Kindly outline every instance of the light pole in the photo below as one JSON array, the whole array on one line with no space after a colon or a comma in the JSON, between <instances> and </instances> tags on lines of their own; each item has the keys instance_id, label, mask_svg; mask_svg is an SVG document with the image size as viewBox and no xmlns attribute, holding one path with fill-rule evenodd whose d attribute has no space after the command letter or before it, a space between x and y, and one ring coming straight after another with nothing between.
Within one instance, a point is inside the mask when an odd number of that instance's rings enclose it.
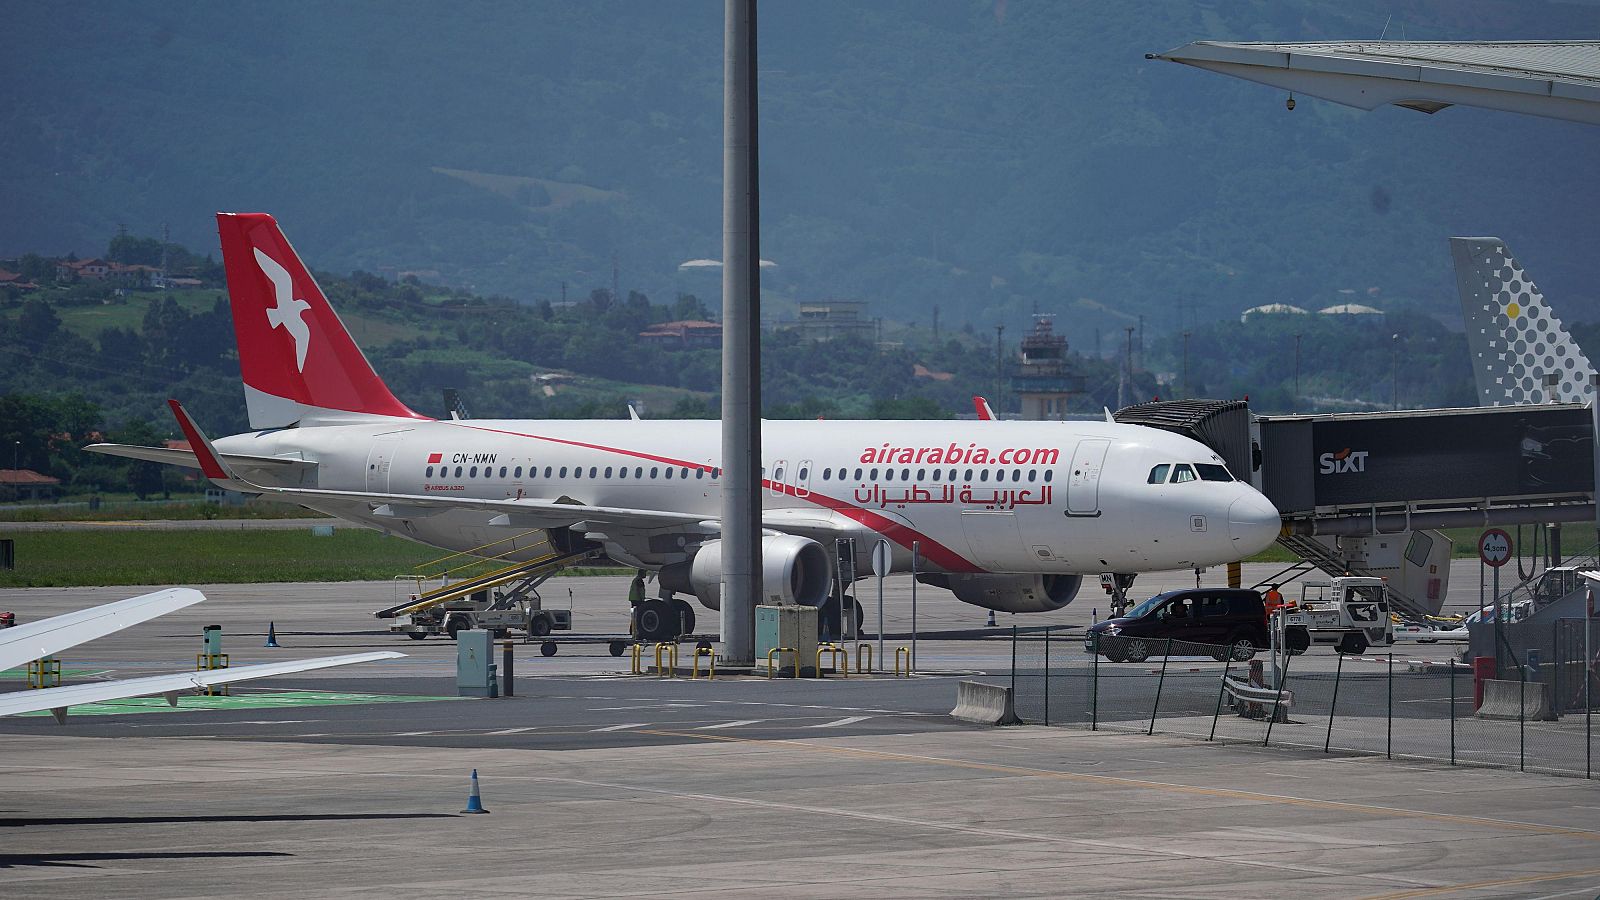
<instances>
[{"instance_id":1,"label":"light pole","mask_svg":"<svg viewBox=\"0 0 1600 900\"><path fill-rule=\"evenodd\" d=\"M1301 340L1303 336L1297 332L1294 336L1294 385L1293 408L1294 412L1298 412L1298 406L1300 395Z\"/></svg>"},{"instance_id":2,"label":"light pole","mask_svg":"<svg viewBox=\"0 0 1600 900\"><path fill-rule=\"evenodd\" d=\"M1188 369L1190 331L1184 331L1182 334L1183 343L1182 376L1182 389L1185 400L1190 396L1189 370Z\"/></svg>"},{"instance_id":3,"label":"light pole","mask_svg":"<svg viewBox=\"0 0 1600 900\"><path fill-rule=\"evenodd\" d=\"M1001 324L995 326L996 332L996 380L995 395L993 407L997 417L1001 415L1002 406L1003 374L1003 333L1006 327Z\"/></svg>"},{"instance_id":4,"label":"light pole","mask_svg":"<svg viewBox=\"0 0 1600 900\"><path fill-rule=\"evenodd\" d=\"M1393 333L1392 339L1392 409L1398 410L1398 379L1399 357L1399 333Z\"/></svg>"}]
</instances>

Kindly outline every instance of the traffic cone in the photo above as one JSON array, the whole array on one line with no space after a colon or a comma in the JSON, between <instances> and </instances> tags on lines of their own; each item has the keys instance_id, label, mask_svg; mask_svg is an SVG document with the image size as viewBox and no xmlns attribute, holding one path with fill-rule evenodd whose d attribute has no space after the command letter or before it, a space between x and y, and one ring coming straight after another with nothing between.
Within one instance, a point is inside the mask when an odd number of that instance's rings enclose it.
<instances>
[{"instance_id":1,"label":"traffic cone","mask_svg":"<svg viewBox=\"0 0 1600 900\"><path fill-rule=\"evenodd\" d=\"M482 805L479 789L478 774L476 768L471 773L470 791L466 809L462 810L462 814L486 814L490 813Z\"/></svg>"},{"instance_id":2,"label":"traffic cone","mask_svg":"<svg viewBox=\"0 0 1600 900\"><path fill-rule=\"evenodd\" d=\"M269 630L266 641L264 646L268 648L277 648L280 646L275 635L275 622L269 622Z\"/></svg>"},{"instance_id":3,"label":"traffic cone","mask_svg":"<svg viewBox=\"0 0 1600 900\"><path fill-rule=\"evenodd\" d=\"M993 610L989 610L986 626L991 627L996 627L997 623L995 613Z\"/></svg>"}]
</instances>

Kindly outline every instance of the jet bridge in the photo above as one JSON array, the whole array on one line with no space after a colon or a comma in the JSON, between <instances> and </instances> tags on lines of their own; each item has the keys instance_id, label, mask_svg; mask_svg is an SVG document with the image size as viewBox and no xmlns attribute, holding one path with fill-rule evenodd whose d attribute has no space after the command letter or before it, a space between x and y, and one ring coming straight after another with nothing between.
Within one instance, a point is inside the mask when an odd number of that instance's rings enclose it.
<instances>
[{"instance_id":1,"label":"jet bridge","mask_svg":"<svg viewBox=\"0 0 1600 900\"><path fill-rule=\"evenodd\" d=\"M1141 404L1118 411L1116 421L1162 428L1189 436L1215 449L1235 474L1259 488L1281 512L1286 526L1280 542L1306 562L1331 574L1384 572L1377 558L1393 559L1402 574L1408 567L1437 568L1433 555L1448 558L1448 541L1441 549L1435 529L1515 524L1552 524L1594 521L1593 434L1590 409L1580 404L1569 404L1254 417L1244 401L1187 400ZM1414 590L1396 589L1396 606L1413 614L1436 613L1442 600L1443 584L1428 585L1427 576L1443 574L1423 571Z\"/></svg>"}]
</instances>

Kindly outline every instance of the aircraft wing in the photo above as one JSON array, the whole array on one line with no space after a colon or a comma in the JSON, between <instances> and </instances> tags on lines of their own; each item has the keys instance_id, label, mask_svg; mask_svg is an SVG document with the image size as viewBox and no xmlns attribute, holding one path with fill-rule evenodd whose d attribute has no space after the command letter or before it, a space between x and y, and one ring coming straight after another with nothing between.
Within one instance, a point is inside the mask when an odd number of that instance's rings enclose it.
<instances>
[{"instance_id":1,"label":"aircraft wing","mask_svg":"<svg viewBox=\"0 0 1600 900\"><path fill-rule=\"evenodd\" d=\"M655 528L703 522L704 516L679 512L596 506L564 501L539 499L497 500L303 488L288 488L259 485L241 477L215 448L177 400L169 400L169 404L192 447L196 449L203 474L210 480L247 491L304 503L333 500L368 503L376 515L403 518L423 516L436 512L465 509L496 513L500 520L490 524L532 528L565 526L583 522L596 526L615 525L639 528Z\"/></svg>"},{"instance_id":2,"label":"aircraft wing","mask_svg":"<svg viewBox=\"0 0 1600 900\"><path fill-rule=\"evenodd\" d=\"M189 450L106 443L95 443L84 446L83 450L101 454L196 469L202 468L195 451ZM222 458L232 466L257 467L281 470L297 470L314 469L318 463L305 460L243 454L221 454Z\"/></svg>"},{"instance_id":3,"label":"aircraft wing","mask_svg":"<svg viewBox=\"0 0 1600 900\"><path fill-rule=\"evenodd\" d=\"M169 705L176 706L178 694L184 691L265 677L406 656L395 651L375 651L363 653L270 663L232 668L154 676L116 681L99 682L0 694L0 716L50 709L58 722L64 722L68 706L141 696L164 695Z\"/></svg>"},{"instance_id":4,"label":"aircraft wing","mask_svg":"<svg viewBox=\"0 0 1600 900\"><path fill-rule=\"evenodd\" d=\"M0 670L9 669L30 661L53 655L58 652L203 601L205 596L197 590L186 588L171 588L0 630Z\"/></svg>"}]
</instances>

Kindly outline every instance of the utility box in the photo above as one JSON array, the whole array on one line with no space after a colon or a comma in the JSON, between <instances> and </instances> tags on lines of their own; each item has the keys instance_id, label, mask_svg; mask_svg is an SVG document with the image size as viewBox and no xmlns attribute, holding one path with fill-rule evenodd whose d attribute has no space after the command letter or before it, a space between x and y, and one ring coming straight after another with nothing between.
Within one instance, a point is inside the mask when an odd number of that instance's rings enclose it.
<instances>
[{"instance_id":1,"label":"utility box","mask_svg":"<svg viewBox=\"0 0 1600 900\"><path fill-rule=\"evenodd\" d=\"M457 681L458 695L474 697L497 697L497 668L493 662L493 633L487 630L464 630L457 633Z\"/></svg>"},{"instance_id":2,"label":"utility box","mask_svg":"<svg viewBox=\"0 0 1600 900\"><path fill-rule=\"evenodd\" d=\"M818 643L818 608L801 605L758 605L756 609L756 672L767 673L769 651L778 648L790 648L796 653L784 652L772 655L773 674L792 677L795 671L795 661L797 653L801 677L818 677L816 666L816 654Z\"/></svg>"}]
</instances>

